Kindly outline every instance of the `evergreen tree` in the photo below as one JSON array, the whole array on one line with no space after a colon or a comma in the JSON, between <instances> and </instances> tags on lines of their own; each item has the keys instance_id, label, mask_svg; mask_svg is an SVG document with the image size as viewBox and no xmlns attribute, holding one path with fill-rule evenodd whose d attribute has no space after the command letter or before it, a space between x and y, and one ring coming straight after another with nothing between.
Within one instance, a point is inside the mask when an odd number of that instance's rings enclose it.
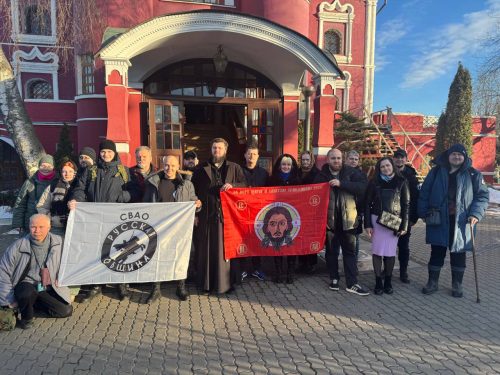
<instances>
[{"instance_id":1,"label":"evergreen tree","mask_svg":"<svg viewBox=\"0 0 500 375\"><path fill-rule=\"evenodd\" d=\"M74 160L73 149L73 145L70 138L69 126L65 122L61 129L57 149L54 155L55 163L56 167L59 168L61 160L66 157Z\"/></svg>"},{"instance_id":2,"label":"evergreen tree","mask_svg":"<svg viewBox=\"0 0 500 375\"><path fill-rule=\"evenodd\" d=\"M378 154L378 147L377 142L373 139L372 134L375 130L373 126L370 124L365 123L364 119L360 118L349 112L343 112L340 117L336 122L335 133L335 142L339 149L344 152L355 150L360 154L361 158L360 162L363 169L367 169L375 164L377 160L376 157L371 157Z\"/></svg>"},{"instance_id":3,"label":"evergreen tree","mask_svg":"<svg viewBox=\"0 0 500 375\"><path fill-rule=\"evenodd\" d=\"M440 116L437 124L436 137L436 141L434 150L432 154L435 158L437 156L445 150L446 150L445 142L444 137L445 129L445 125L446 121L444 112L442 112Z\"/></svg>"},{"instance_id":4,"label":"evergreen tree","mask_svg":"<svg viewBox=\"0 0 500 375\"><path fill-rule=\"evenodd\" d=\"M469 71L459 62L458 69L453 81L450 87L446 109L443 123L440 130L438 124L438 130L441 144L439 146L444 150L454 144L459 143L464 145L470 156L472 151L472 83Z\"/></svg>"}]
</instances>

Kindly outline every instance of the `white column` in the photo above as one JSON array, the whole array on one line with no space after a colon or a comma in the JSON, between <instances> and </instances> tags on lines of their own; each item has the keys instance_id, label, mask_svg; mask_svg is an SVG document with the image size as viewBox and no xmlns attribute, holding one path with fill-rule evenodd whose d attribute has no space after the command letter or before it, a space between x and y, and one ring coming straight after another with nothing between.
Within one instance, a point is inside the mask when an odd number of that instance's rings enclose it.
<instances>
[{"instance_id":1,"label":"white column","mask_svg":"<svg viewBox=\"0 0 500 375\"><path fill-rule=\"evenodd\" d=\"M374 71L375 67L374 63L375 57L375 44L376 10L377 0L366 0L366 23L365 46L365 68L364 91L364 97L363 104L370 114L373 110L374 79Z\"/></svg>"}]
</instances>

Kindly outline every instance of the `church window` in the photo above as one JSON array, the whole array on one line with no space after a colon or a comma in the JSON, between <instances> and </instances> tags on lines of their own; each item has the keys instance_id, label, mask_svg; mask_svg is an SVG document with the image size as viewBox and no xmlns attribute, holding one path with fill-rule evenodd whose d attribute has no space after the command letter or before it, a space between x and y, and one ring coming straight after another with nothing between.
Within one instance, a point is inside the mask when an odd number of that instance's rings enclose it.
<instances>
[{"instance_id":1,"label":"church window","mask_svg":"<svg viewBox=\"0 0 500 375\"><path fill-rule=\"evenodd\" d=\"M26 86L26 99L53 99L53 93L51 84L47 81L43 79L37 79L39 78L35 79L29 80Z\"/></svg>"},{"instance_id":2,"label":"church window","mask_svg":"<svg viewBox=\"0 0 500 375\"><path fill-rule=\"evenodd\" d=\"M40 35L51 35L51 21L50 12L48 9L38 6L40 5L32 4L34 5L29 5L24 8L24 17L23 21L21 25L23 34Z\"/></svg>"},{"instance_id":3,"label":"church window","mask_svg":"<svg viewBox=\"0 0 500 375\"><path fill-rule=\"evenodd\" d=\"M82 94L86 95L95 93L94 74L94 57L90 54L86 54L81 56L81 76L82 90Z\"/></svg>"},{"instance_id":4,"label":"church window","mask_svg":"<svg viewBox=\"0 0 500 375\"><path fill-rule=\"evenodd\" d=\"M329 30L325 32L324 37L324 50L325 50L331 53L331 54L338 55L342 54L342 37L340 32L336 30Z\"/></svg>"}]
</instances>

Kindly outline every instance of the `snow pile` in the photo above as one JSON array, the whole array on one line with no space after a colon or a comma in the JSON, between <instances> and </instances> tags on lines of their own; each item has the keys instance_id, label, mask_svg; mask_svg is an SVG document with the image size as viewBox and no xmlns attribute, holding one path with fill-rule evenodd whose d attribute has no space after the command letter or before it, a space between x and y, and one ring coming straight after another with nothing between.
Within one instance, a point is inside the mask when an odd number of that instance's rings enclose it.
<instances>
[{"instance_id":1,"label":"snow pile","mask_svg":"<svg viewBox=\"0 0 500 375\"><path fill-rule=\"evenodd\" d=\"M0 219L12 219L12 208L8 206L0 206Z\"/></svg>"}]
</instances>

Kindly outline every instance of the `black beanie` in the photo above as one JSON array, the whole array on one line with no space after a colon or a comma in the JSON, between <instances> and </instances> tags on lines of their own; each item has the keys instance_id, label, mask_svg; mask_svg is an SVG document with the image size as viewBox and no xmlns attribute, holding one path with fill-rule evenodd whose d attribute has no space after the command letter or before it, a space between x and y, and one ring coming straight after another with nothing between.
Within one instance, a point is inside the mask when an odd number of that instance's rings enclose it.
<instances>
[{"instance_id":1,"label":"black beanie","mask_svg":"<svg viewBox=\"0 0 500 375\"><path fill-rule=\"evenodd\" d=\"M116 147L115 143L111 140L106 139L101 142L99 146L99 152L104 149L112 150L112 151L116 153Z\"/></svg>"},{"instance_id":2,"label":"black beanie","mask_svg":"<svg viewBox=\"0 0 500 375\"><path fill-rule=\"evenodd\" d=\"M85 155L89 157L93 160L94 163L96 163L96 159L97 157L96 153L94 149L90 147L83 147L80 152L79 155Z\"/></svg>"},{"instance_id":3,"label":"black beanie","mask_svg":"<svg viewBox=\"0 0 500 375\"><path fill-rule=\"evenodd\" d=\"M451 153L456 152L463 154L464 158L467 159L468 157L467 151L463 145L461 144L454 144L454 145L450 147L447 151L447 156L451 155Z\"/></svg>"}]
</instances>

